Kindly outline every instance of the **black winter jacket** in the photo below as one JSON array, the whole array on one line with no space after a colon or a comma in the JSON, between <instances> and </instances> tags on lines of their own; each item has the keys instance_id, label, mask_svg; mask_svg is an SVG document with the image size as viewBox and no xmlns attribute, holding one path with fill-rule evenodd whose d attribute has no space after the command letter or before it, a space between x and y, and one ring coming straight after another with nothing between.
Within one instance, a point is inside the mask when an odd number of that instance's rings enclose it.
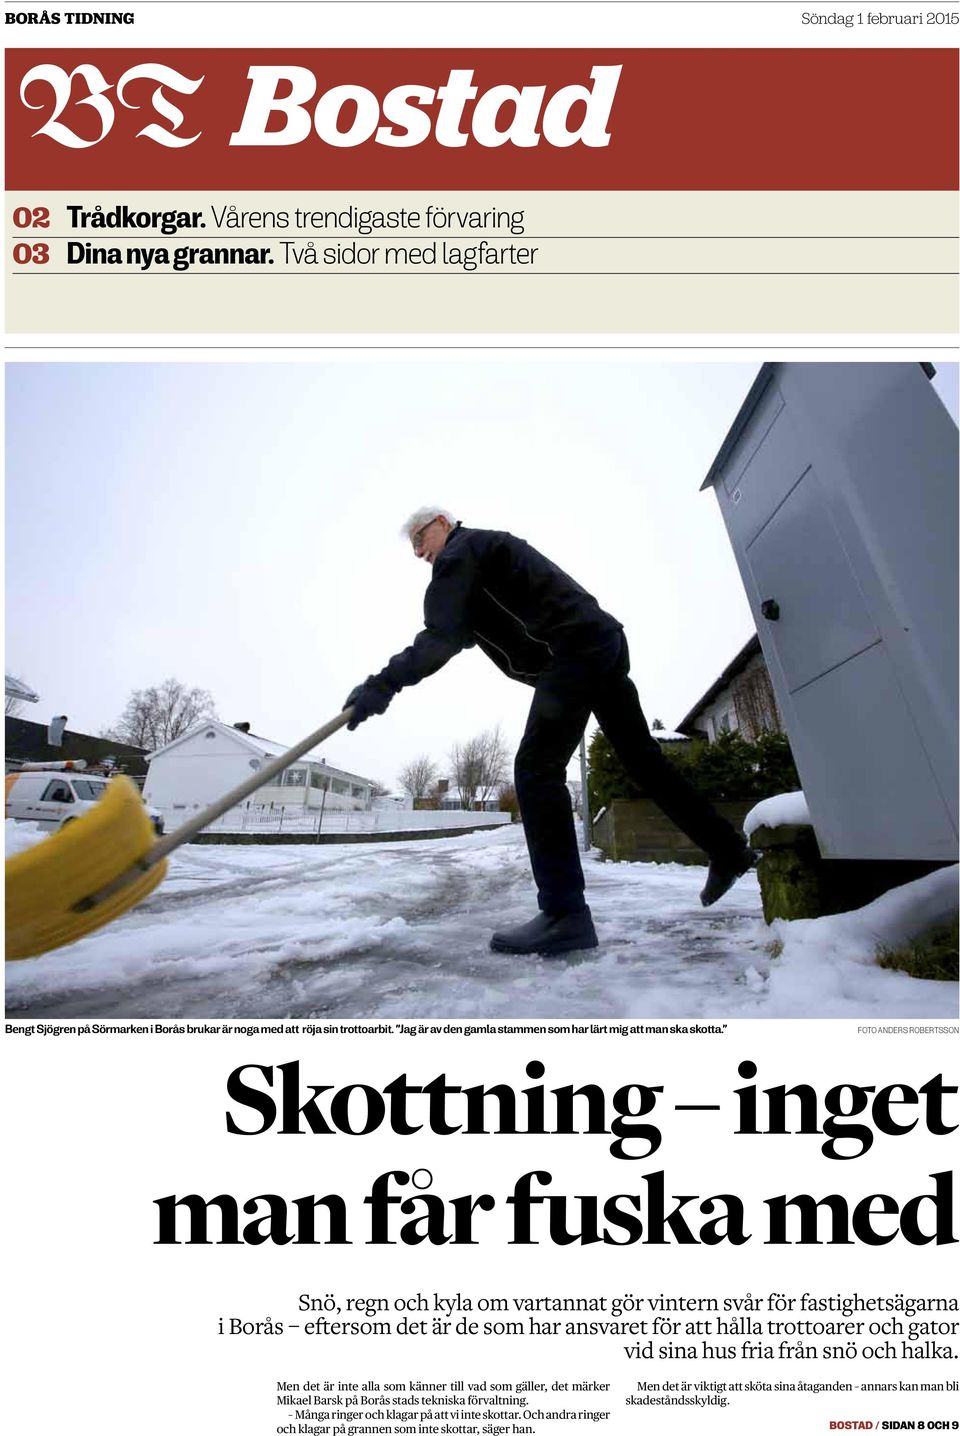
<instances>
[{"instance_id":1,"label":"black winter jacket","mask_svg":"<svg viewBox=\"0 0 960 1436\"><path fill-rule=\"evenodd\" d=\"M549 661L574 658L599 646L623 627L597 604L596 600L558 567L524 541L505 532L465 528L457 524L434 561L432 576L424 599L424 627L411 646L394 656L378 676L395 692L434 673L463 648L478 645L509 677L534 685Z\"/></svg>"}]
</instances>

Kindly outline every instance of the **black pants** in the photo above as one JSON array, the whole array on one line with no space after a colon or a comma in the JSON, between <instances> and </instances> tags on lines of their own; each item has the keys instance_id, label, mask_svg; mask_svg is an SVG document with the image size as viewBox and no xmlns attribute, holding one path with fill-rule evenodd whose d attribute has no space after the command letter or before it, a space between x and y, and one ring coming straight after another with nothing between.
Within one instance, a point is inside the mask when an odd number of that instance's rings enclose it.
<instances>
[{"instance_id":1,"label":"black pants","mask_svg":"<svg viewBox=\"0 0 960 1436\"><path fill-rule=\"evenodd\" d=\"M742 850L743 839L665 758L644 717L635 686L629 677L629 655L625 637L618 632L603 646L570 660L554 660L537 682L526 729L515 760L515 785L541 910L554 916L582 909L584 884L566 775L567 766L585 730L591 711L629 775L674 823L714 860L736 855Z\"/></svg>"}]
</instances>

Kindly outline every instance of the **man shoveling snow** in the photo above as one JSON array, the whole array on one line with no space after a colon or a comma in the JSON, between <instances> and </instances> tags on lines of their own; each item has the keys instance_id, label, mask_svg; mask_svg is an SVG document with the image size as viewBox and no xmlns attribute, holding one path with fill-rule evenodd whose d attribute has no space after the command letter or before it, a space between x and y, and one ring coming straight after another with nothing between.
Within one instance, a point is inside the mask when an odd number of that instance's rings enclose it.
<instances>
[{"instance_id":1,"label":"man shoveling snow","mask_svg":"<svg viewBox=\"0 0 960 1436\"><path fill-rule=\"evenodd\" d=\"M414 513L403 527L415 553L433 567L424 602L424 627L412 644L350 693L344 706L354 708L350 729L375 714L383 714L397 692L436 672L464 647L479 646L507 676L534 687L534 698L515 762L515 785L541 912L519 927L493 933L491 948L501 953L554 955L598 945L590 910L584 902L584 882L565 774L592 712L630 776L690 839L707 852L711 863L700 901L707 907L719 899L755 860L744 839L667 760L649 730L629 670L629 654L622 626L570 577L524 541L504 532L466 528L446 511L429 506Z\"/></svg>"}]
</instances>

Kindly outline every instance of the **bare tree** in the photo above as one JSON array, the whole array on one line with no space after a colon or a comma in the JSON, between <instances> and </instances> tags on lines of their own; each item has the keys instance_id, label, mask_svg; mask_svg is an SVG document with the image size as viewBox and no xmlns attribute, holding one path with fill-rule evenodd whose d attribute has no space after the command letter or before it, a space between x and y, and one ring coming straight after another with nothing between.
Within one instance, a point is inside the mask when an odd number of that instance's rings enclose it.
<instances>
[{"instance_id":1,"label":"bare tree","mask_svg":"<svg viewBox=\"0 0 960 1436\"><path fill-rule=\"evenodd\" d=\"M479 809L498 792L507 779L509 764L509 754L499 724L454 747L450 755L452 776L459 789L462 803L467 809Z\"/></svg>"},{"instance_id":2,"label":"bare tree","mask_svg":"<svg viewBox=\"0 0 960 1436\"><path fill-rule=\"evenodd\" d=\"M112 727L102 731L101 736L153 751L173 741L201 719L217 717L212 696L207 690L186 687L172 676L158 686L132 692L121 715Z\"/></svg>"},{"instance_id":3,"label":"bare tree","mask_svg":"<svg viewBox=\"0 0 960 1436\"><path fill-rule=\"evenodd\" d=\"M427 755L420 755L409 762L399 773L398 780L403 791L415 801L425 798L429 793L437 778L437 767Z\"/></svg>"},{"instance_id":4,"label":"bare tree","mask_svg":"<svg viewBox=\"0 0 960 1436\"><path fill-rule=\"evenodd\" d=\"M377 780L371 780L369 784L370 800L375 800L389 795L389 790L387 786Z\"/></svg>"},{"instance_id":5,"label":"bare tree","mask_svg":"<svg viewBox=\"0 0 960 1436\"><path fill-rule=\"evenodd\" d=\"M510 813L512 822L518 822L520 818L519 802L517 796L515 787L513 783L500 786L498 808L502 812Z\"/></svg>"}]
</instances>

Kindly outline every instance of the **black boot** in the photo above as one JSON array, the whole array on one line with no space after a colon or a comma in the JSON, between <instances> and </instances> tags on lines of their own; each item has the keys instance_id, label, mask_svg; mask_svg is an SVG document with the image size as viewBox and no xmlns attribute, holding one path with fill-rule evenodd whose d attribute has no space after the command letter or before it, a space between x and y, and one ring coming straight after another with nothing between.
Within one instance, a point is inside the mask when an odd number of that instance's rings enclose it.
<instances>
[{"instance_id":1,"label":"black boot","mask_svg":"<svg viewBox=\"0 0 960 1436\"><path fill-rule=\"evenodd\" d=\"M589 908L585 907L576 913L554 916L542 913L529 922L511 929L494 932L490 945L493 951L511 954L552 956L598 946L598 941Z\"/></svg>"},{"instance_id":2,"label":"black boot","mask_svg":"<svg viewBox=\"0 0 960 1436\"><path fill-rule=\"evenodd\" d=\"M700 894L701 903L705 907L711 906L723 896L739 878L755 866L759 859L759 854L745 844L740 853L721 859L715 859L711 861L706 882Z\"/></svg>"}]
</instances>

